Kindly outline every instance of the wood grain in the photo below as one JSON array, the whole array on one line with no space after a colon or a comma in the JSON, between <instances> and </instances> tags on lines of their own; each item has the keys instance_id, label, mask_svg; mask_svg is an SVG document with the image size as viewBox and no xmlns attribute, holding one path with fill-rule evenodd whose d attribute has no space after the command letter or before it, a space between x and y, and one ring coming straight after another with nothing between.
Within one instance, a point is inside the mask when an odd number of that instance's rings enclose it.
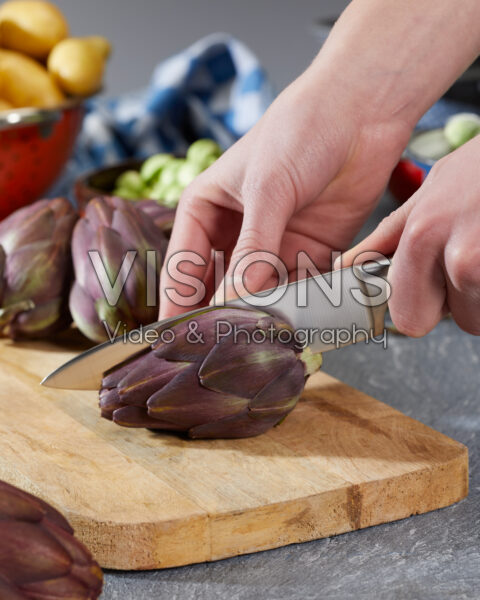
<instances>
[{"instance_id":1,"label":"wood grain","mask_svg":"<svg viewBox=\"0 0 480 600\"><path fill-rule=\"evenodd\" d=\"M122 428L99 418L96 393L53 390L39 387L39 379L84 348L82 341L69 335L57 344L0 342L0 477L40 496L62 510L102 566L117 569L144 569L169 567L217 559L324 537L448 506L468 494L468 455L466 447L364 394L321 372L310 379L298 408L280 425L261 437L239 440L188 441L175 436Z\"/></svg>"}]
</instances>

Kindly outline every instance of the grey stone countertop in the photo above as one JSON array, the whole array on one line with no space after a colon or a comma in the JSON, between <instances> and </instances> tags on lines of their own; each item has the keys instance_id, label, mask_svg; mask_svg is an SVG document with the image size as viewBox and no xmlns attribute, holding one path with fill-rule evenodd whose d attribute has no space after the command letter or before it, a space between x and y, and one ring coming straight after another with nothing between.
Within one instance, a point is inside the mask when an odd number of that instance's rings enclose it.
<instances>
[{"instance_id":1,"label":"grey stone countertop","mask_svg":"<svg viewBox=\"0 0 480 600\"><path fill-rule=\"evenodd\" d=\"M470 490L468 498L453 506L426 514L333 537L211 563L149 572L107 572L103 600L149 600L158 599L181 600L240 599L244 600L379 599L405 598L415 600L480 599L480 340L461 331L452 320L445 320L428 336L415 340L392 334L388 337L388 349L373 344L350 347L326 354L324 368L328 373L467 445L470 453ZM370 227L395 206L385 198L366 227Z\"/></svg>"}]
</instances>

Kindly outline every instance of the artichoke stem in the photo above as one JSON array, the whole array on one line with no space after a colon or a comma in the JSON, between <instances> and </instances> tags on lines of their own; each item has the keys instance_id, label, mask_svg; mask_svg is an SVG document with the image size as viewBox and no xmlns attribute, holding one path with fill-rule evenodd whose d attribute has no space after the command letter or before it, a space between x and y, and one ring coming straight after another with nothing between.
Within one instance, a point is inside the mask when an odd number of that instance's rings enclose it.
<instances>
[{"instance_id":1,"label":"artichoke stem","mask_svg":"<svg viewBox=\"0 0 480 600\"><path fill-rule=\"evenodd\" d=\"M0 309L0 326L6 325L8 323L17 315L22 312L31 310L35 308L35 304L32 300L28 299L12 304Z\"/></svg>"},{"instance_id":2,"label":"artichoke stem","mask_svg":"<svg viewBox=\"0 0 480 600\"><path fill-rule=\"evenodd\" d=\"M305 366L305 372L307 376L311 375L317 371L322 366L323 358L321 352L315 353L308 347L301 353L300 358L303 362Z\"/></svg>"}]
</instances>

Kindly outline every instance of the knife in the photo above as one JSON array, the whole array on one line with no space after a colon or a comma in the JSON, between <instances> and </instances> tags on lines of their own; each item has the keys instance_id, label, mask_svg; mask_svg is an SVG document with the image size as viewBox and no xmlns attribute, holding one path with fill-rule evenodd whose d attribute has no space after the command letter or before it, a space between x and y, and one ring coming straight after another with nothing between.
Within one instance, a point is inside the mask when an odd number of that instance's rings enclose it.
<instances>
[{"instance_id":1,"label":"knife","mask_svg":"<svg viewBox=\"0 0 480 600\"><path fill-rule=\"evenodd\" d=\"M229 302L228 306L248 308L260 308L289 322L304 340L309 335L309 344L314 352L324 352L381 335L384 329L384 321L390 289L387 277L390 260L382 260L337 270L329 273L311 277ZM167 329L170 324L178 320L179 315L146 326L126 336L120 336L90 349L69 361L44 378L42 385L55 388L85 390L98 390L104 373L111 368L150 346L152 341L146 333L150 331L158 332ZM205 307L182 314L181 318L192 318L204 312Z\"/></svg>"}]
</instances>

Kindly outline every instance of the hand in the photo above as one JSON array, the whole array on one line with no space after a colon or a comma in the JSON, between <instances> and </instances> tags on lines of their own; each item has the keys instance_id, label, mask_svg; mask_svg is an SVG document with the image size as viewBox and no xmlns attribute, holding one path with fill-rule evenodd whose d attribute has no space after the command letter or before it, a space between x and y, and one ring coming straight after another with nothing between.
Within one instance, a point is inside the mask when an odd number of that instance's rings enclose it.
<instances>
[{"instance_id":1,"label":"hand","mask_svg":"<svg viewBox=\"0 0 480 600\"><path fill-rule=\"evenodd\" d=\"M436 0L353 0L338 21L323 48L307 71L282 93L255 127L187 188L180 202L165 264L177 252L189 250L201 255L202 266L184 262L181 271L205 281L208 298L213 292L211 249L222 249L231 260L226 277L226 297L232 297L232 272L238 260L251 251L266 250L280 256L293 278L298 251L305 251L320 270L330 270L330 251L345 249L374 206L417 120L475 58L480 50L480 3L476 0L464 0L461 11L453 0L441 3ZM175 282L164 267L161 278L160 317L175 315L195 306L172 301L171 288L185 297L192 294L192 287ZM258 263L246 272L245 285L253 293L275 282L272 267L264 263Z\"/></svg>"},{"instance_id":2,"label":"hand","mask_svg":"<svg viewBox=\"0 0 480 600\"><path fill-rule=\"evenodd\" d=\"M480 153L480 135L436 163L421 188L403 205L380 223L374 232L342 257L342 267L351 264L359 253L374 250L386 255L395 253L389 275L392 291L389 306L392 319L399 331L409 336L418 337L431 331L442 317L450 311L458 325L464 330L475 335L480 335L480 180L479 175Z\"/></svg>"},{"instance_id":3,"label":"hand","mask_svg":"<svg viewBox=\"0 0 480 600\"><path fill-rule=\"evenodd\" d=\"M256 126L195 181L185 192L180 202L165 264L171 256L182 250L194 251L202 256L207 266L197 266L186 262L182 263L181 270L204 281L208 291L204 303L208 301L214 290L210 260L212 249L224 250L231 263L226 275L226 298L235 296L231 280L233 268L242 257L252 251L265 250L273 253L284 261L291 278L295 277L297 252L305 251L320 270L331 270L331 251L346 249L381 195L390 173L410 135L410 128L400 121L381 122L376 115L359 110L358 96L350 95L344 86L337 90L338 75L321 74L306 72L277 99ZM196 307L176 305L165 293L166 288L173 288L182 295L192 295L192 288L173 281L164 268L161 281L161 319ZM275 285L272 267L264 263L257 263L246 271L244 281L249 291L254 292Z\"/></svg>"}]
</instances>

